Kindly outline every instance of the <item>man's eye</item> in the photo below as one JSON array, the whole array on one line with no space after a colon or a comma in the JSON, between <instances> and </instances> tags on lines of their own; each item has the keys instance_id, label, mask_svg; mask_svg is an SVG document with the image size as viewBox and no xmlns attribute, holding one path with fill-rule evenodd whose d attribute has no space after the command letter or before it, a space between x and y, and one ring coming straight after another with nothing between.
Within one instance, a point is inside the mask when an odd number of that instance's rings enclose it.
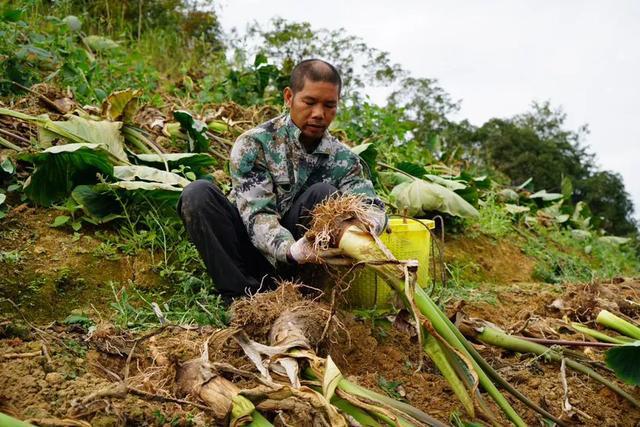
<instances>
[{"instance_id":1,"label":"man's eye","mask_svg":"<svg viewBox=\"0 0 640 427\"><path fill-rule=\"evenodd\" d=\"M305 104L310 106L314 105L314 102L312 101L304 101Z\"/></svg>"}]
</instances>

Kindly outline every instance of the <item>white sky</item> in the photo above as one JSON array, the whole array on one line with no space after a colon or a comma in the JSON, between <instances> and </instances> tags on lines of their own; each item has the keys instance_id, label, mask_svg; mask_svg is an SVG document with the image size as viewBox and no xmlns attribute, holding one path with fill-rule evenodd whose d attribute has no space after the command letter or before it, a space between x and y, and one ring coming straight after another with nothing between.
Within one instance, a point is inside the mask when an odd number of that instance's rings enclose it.
<instances>
[{"instance_id":1,"label":"white sky","mask_svg":"<svg viewBox=\"0 0 640 427\"><path fill-rule=\"evenodd\" d=\"M392 59L416 77L436 78L453 99L462 99L462 108L457 118L466 118L478 126L493 117L509 117L527 110L533 100L551 100L553 106L562 106L568 116L568 126L573 129L586 122L592 131L585 141L596 154L600 168L620 172L636 207L636 218L640 217L640 125L635 120L640 114L640 1L520 0L462 0L452 1L414 0L324 1L314 2L287 0L223 0L218 9L222 25L227 30L233 27L243 30L248 23L255 20L264 25L275 15L293 21L308 21L314 28L345 29L350 34L361 37L370 46L389 52ZM380 98L380 91L373 91L374 99Z\"/></svg>"}]
</instances>

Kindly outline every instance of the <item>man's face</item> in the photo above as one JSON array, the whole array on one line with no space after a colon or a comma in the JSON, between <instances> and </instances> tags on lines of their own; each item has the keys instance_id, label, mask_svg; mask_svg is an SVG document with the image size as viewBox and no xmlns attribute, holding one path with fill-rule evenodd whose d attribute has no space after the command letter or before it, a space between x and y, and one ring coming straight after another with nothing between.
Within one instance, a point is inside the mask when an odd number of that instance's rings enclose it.
<instances>
[{"instance_id":1,"label":"man's face","mask_svg":"<svg viewBox=\"0 0 640 427\"><path fill-rule=\"evenodd\" d=\"M301 141L315 141L320 139L335 117L339 98L339 90L337 85L327 82L316 82L305 79L305 83L302 89L294 94L291 88L285 88L284 95L285 101L290 110L290 114L294 123L301 131Z\"/></svg>"}]
</instances>

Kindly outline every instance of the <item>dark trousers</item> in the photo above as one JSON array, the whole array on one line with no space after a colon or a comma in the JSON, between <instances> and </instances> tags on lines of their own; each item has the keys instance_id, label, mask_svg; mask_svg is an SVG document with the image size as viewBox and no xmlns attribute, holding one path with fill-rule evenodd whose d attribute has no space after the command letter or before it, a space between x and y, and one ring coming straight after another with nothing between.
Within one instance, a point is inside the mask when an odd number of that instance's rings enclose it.
<instances>
[{"instance_id":1,"label":"dark trousers","mask_svg":"<svg viewBox=\"0 0 640 427\"><path fill-rule=\"evenodd\" d=\"M190 239L196 247L219 293L224 297L234 297L275 288L275 276L278 272L251 242L236 206L229 201L215 184L204 180L198 180L185 187L178 203L178 210ZM324 183L316 183L297 196L290 210L283 215L280 222L286 228L298 239L303 236L310 222L309 211L318 203L337 191L332 185Z\"/></svg>"}]
</instances>

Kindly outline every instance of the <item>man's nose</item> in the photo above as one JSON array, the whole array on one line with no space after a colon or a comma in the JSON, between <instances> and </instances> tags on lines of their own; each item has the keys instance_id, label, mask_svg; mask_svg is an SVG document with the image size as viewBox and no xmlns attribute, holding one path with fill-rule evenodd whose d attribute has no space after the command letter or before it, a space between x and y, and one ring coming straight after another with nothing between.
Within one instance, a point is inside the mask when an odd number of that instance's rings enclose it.
<instances>
[{"instance_id":1,"label":"man's nose","mask_svg":"<svg viewBox=\"0 0 640 427\"><path fill-rule=\"evenodd\" d=\"M319 119L324 119L324 109L322 105L321 104L319 105L315 105L312 109L312 115L311 113L312 118Z\"/></svg>"}]
</instances>

